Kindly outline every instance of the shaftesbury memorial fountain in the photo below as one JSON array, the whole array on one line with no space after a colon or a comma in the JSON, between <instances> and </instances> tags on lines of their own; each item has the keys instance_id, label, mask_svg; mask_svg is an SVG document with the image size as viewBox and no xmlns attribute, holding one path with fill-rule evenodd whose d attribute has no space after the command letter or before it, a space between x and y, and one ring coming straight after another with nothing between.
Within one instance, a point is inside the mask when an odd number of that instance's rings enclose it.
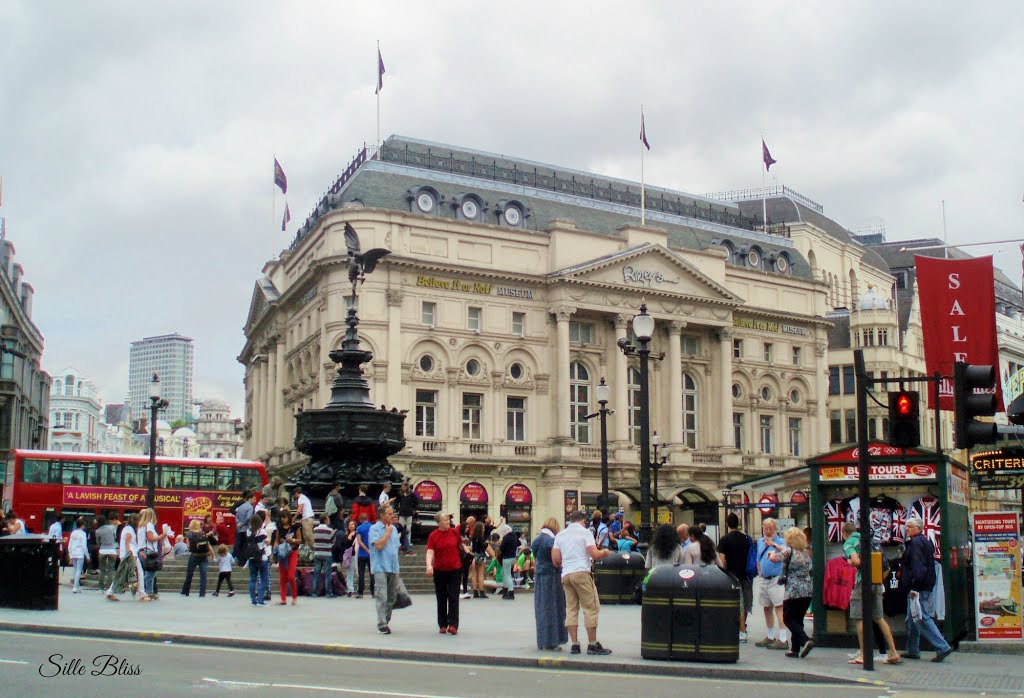
<instances>
[{"instance_id":1,"label":"shaftesbury memorial fountain","mask_svg":"<svg viewBox=\"0 0 1024 698\"><path fill-rule=\"evenodd\" d=\"M389 251L381 248L361 252L358 236L350 224L346 223L344 235L348 253L348 275L352 285L352 303L346 318L347 330L340 349L329 352L330 359L340 365L332 387L330 402L322 409L305 411L297 415L295 445L298 450L310 456L310 462L291 480L317 500L322 500L335 483L340 483L346 496L355 496L358 484L381 485L386 482L399 483L403 478L388 461L388 457L402 450L405 445L403 430L405 411L379 409L370 401L369 387L360 367L374 358L371 352L361 349L357 329L359 323L357 287Z\"/></svg>"}]
</instances>

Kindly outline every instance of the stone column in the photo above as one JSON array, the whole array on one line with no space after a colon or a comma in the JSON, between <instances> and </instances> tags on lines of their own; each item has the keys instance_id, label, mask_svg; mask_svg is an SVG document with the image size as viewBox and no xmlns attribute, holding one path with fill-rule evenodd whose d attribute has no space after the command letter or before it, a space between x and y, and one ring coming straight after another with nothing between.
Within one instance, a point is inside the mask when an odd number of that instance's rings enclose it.
<instances>
[{"instance_id":1,"label":"stone column","mask_svg":"<svg viewBox=\"0 0 1024 698\"><path fill-rule=\"evenodd\" d=\"M278 414L276 401L278 377L278 351L276 343L269 348L267 366L268 371L266 396L267 422L267 452L272 451L277 445L277 430Z\"/></svg>"},{"instance_id":2,"label":"stone column","mask_svg":"<svg viewBox=\"0 0 1024 698\"><path fill-rule=\"evenodd\" d=\"M260 368L261 372L261 453L268 454L270 450L272 441L271 424L270 389L271 382L270 367L269 348L265 348L264 354Z\"/></svg>"},{"instance_id":3,"label":"stone column","mask_svg":"<svg viewBox=\"0 0 1024 698\"><path fill-rule=\"evenodd\" d=\"M668 372L669 392L668 396L669 432L668 443L679 446L683 443L682 373L681 360L681 331L688 324L684 321L671 321L668 327L669 350L668 355Z\"/></svg>"},{"instance_id":4,"label":"stone column","mask_svg":"<svg viewBox=\"0 0 1024 698\"><path fill-rule=\"evenodd\" d=\"M734 448L732 437L732 356L734 331L730 328L723 328L719 330L720 344L719 409L719 442L722 448ZM751 423L756 422L758 418L755 412L751 412Z\"/></svg>"},{"instance_id":5,"label":"stone column","mask_svg":"<svg viewBox=\"0 0 1024 698\"><path fill-rule=\"evenodd\" d=\"M262 452L262 419L263 413L262 392L262 379L260 359L256 358L253 362L250 367L251 376L253 380L252 413L251 418L252 425L251 452L251 456L258 457Z\"/></svg>"},{"instance_id":6,"label":"stone column","mask_svg":"<svg viewBox=\"0 0 1024 698\"><path fill-rule=\"evenodd\" d=\"M557 416L556 421L556 439L570 441L570 380L569 373L570 355L569 322L572 315L578 309L568 305L558 305L551 308L550 312L555 316L557 328L557 348L555 372L557 382L555 412Z\"/></svg>"},{"instance_id":7,"label":"stone column","mask_svg":"<svg viewBox=\"0 0 1024 698\"><path fill-rule=\"evenodd\" d=\"M616 344L611 350L614 356L613 368L614 374L610 378L609 382L613 389L613 402L611 407L617 412L611 418L610 440L624 442L629 441L628 368L627 358ZM628 314L619 314L614 318L615 332L615 341L626 338L628 324L632 316Z\"/></svg>"},{"instance_id":8,"label":"stone column","mask_svg":"<svg viewBox=\"0 0 1024 698\"><path fill-rule=\"evenodd\" d=\"M449 441L460 438L462 434L461 425L461 397L458 380L461 367L447 367L446 372L447 376L446 389L445 393L439 393L439 399L446 399L448 403L448 416L446 428L447 432L438 425L436 430L438 439ZM440 416L443 412L444 405L438 405L436 413Z\"/></svg>"},{"instance_id":9,"label":"stone column","mask_svg":"<svg viewBox=\"0 0 1024 698\"><path fill-rule=\"evenodd\" d=\"M382 401L390 407L398 407L402 405L401 386L402 344L401 333L401 316L404 293L394 289L387 289L386 294L388 313L387 362L388 360L386 397L382 396Z\"/></svg>"},{"instance_id":10,"label":"stone column","mask_svg":"<svg viewBox=\"0 0 1024 698\"><path fill-rule=\"evenodd\" d=\"M275 415L274 447L281 448L287 450L290 444L287 434L288 421L291 416L283 401L283 391L287 377L284 358L286 351L283 341L279 341L276 353L276 379L273 389L271 402Z\"/></svg>"},{"instance_id":11,"label":"stone column","mask_svg":"<svg viewBox=\"0 0 1024 698\"><path fill-rule=\"evenodd\" d=\"M824 337L824 332L819 332L815 347L815 390L818 403L816 419L814 420L813 435L808 434L807 452L811 453L812 444L816 444L818 453L827 452L830 447L831 435L830 431L831 425L828 409L828 380L829 368L827 358L827 342Z\"/></svg>"},{"instance_id":12,"label":"stone column","mask_svg":"<svg viewBox=\"0 0 1024 698\"><path fill-rule=\"evenodd\" d=\"M246 395L248 396L251 388L251 395L246 404L245 422L249 424L248 437L244 442L244 453L246 458L254 458L256 450L256 420L258 397L257 381L256 376L255 365L251 362L247 368L245 382L246 380Z\"/></svg>"},{"instance_id":13,"label":"stone column","mask_svg":"<svg viewBox=\"0 0 1024 698\"><path fill-rule=\"evenodd\" d=\"M483 440L491 443L502 441L507 437L506 422L506 404L504 392L504 371L494 370L491 373L491 388L490 395L485 396L484 415L481 426ZM492 414L491 427L491 433L487 434L486 417L488 408Z\"/></svg>"}]
</instances>

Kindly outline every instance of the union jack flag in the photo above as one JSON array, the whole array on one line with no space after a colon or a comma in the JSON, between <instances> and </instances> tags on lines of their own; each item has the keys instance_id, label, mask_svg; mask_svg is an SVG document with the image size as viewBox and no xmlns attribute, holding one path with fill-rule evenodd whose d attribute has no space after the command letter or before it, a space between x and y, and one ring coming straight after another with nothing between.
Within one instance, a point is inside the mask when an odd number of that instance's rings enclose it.
<instances>
[{"instance_id":1,"label":"union jack flag","mask_svg":"<svg viewBox=\"0 0 1024 698\"><path fill-rule=\"evenodd\" d=\"M841 542L842 538L842 527L845 521L844 517L841 511L841 500L837 499L833 499L826 502L824 506L824 511L827 524L827 533L826 537L828 542Z\"/></svg>"},{"instance_id":2,"label":"union jack flag","mask_svg":"<svg viewBox=\"0 0 1024 698\"><path fill-rule=\"evenodd\" d=\"M933 496L929 495L915 500L911 505L911 513L921 519L923 523L923 529L922 533L928 537L935 547L935 554L937 559L941 556L940 549L941 523L941 513L938 499Z\"/></svg>"},{"instance_id":3,"label":"union jack flag","mask_svg":"<svg viewBox=\"0 0 1024 698\"><path fill-rule=\"evenodd\" d=\"M905 526L907 515L907 510L903 507L893 512L892 527L892 541L898 543L904 542L906 537L905 532Z\"/></svg>"}]
</instances>

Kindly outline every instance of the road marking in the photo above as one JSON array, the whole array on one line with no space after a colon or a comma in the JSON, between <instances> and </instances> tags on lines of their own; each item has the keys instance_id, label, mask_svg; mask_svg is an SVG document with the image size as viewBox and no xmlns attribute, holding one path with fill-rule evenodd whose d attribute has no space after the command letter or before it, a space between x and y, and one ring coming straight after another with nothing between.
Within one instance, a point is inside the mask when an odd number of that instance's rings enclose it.
<instances>
[{"instance_id":1,"label":"road marking","mask_svg":"<svg viewBox=\"0 0 1024 698\"><path fill-rule=\"evenodd\" d=\"M456 697L434 694L424 694L400 692L390 692L378 690L363 690L338 687L277 683L256 683L214 679L206 677L202 681L227 686L231 686L290 689L319 691L358 695L367 695L386 696L394 698L454 698Z\"/></svg>"},{"instance_id":2,"label":"road marking","mask_svg":"<svg viewBox=\"0 0 1024 698\"><path fill-rule=\"evenodd\" d=\"M6 664L27 665L29 664L29 662L17 660L12 660L0 659L0 663Z\"/></svg>"}]
</instances>

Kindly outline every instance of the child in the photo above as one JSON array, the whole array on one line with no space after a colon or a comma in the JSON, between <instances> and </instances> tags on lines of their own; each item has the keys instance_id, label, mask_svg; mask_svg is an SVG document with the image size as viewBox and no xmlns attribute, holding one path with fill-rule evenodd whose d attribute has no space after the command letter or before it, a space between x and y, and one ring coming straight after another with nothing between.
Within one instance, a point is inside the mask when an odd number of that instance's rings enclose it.
<instances>
[{"instance_id":1,"label":"child","mask_svg":"<svg viewBox=\"0 0 1024 698\"><path fill-rule=\"evenodd\" d=\"M212 595L215 597L219 595L219 591L223 582L226 581L229 592L227 596L231 597L235 594L231 580L232 558L229 552L227 545L222 544L217 547L217 556L219 572L216 590Z\"/></svg>"},{"instance_id":2,"label":"child","mask_svg":"<svg viewBox=\"0 0 1024 698\"><path fill-rule=\"evenodd\" d=\"M520 586L524 588L530 588L534 567L534 563L531 549L529 547L521 548L520 554L517 559L513 570L521 575L521 582Z\"/></svg>"}]
</instances>

